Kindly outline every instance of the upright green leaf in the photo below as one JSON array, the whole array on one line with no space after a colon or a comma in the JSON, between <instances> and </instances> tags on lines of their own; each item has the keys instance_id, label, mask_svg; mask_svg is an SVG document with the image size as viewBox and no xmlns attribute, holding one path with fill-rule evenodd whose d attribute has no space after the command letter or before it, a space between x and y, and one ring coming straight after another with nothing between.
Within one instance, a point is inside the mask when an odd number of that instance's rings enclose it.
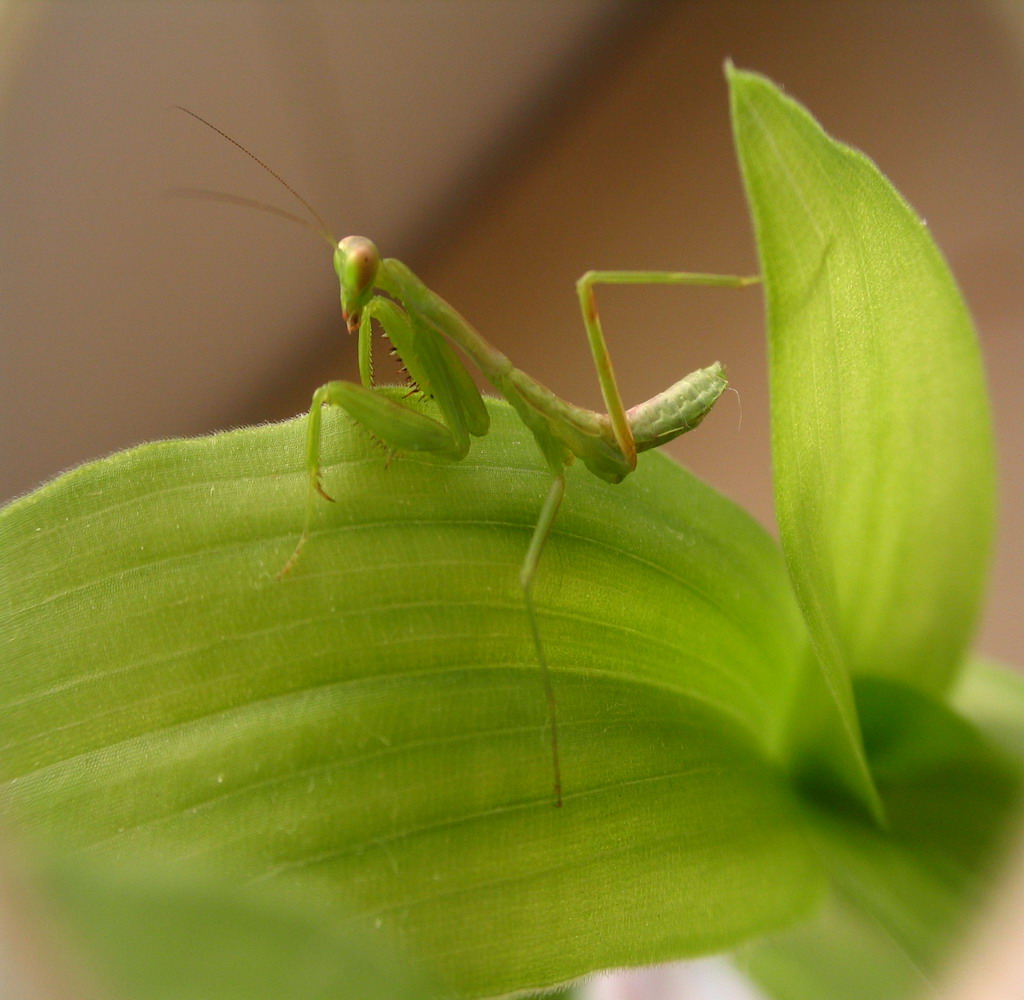
<instances>
[{"instance_id":1,"label":"upright green leaf","mask_svg":"<svg viewBox=\"0 0 1024 1000\"><path fill-rule=\"evenodd\" d=\"M953 280L925 226L865 156L829 138L803 108L756 74L730 70L735 133L760 251L768 304L773 450L778 521L790 572L830 683L843 699L844 674L887 677L933 693L946 692L962 659L977 616L993 530L993 451L983 375L973 327Z\"/></svg>"},{"instance_id":2,"label":"upright green leaf","mask_svg":"<svg viewBox=\"0 0 1024 1000\"><path fill-rule=\"evenodd\" d=\"M215 866L228 877L287 888L313 912L354 911L359 926L399 945L455 994L485 996L550 986L602 967L639 964L718 949L795 918L815 900L821 875L778 760L804 638L779 551L753 520L662 456L645 456L636 475L617 487L572 469L564 508L538 574L535 597L559 703L565 806L554 809L545 705L517 573L548 481L532 440L506 404L489 403L494 430L457 466L408 457L389 462L363 431L336 413L327 413L325 484L337 503L318 503L313 534L300 562L282 582L275 579L301 528L306 485L302 420L209 438L153 444L77 470L0 513L0 783L0 806L25 835L59 848L115 858L139 854Z\"/></svg>"},{"instance_id":3,"label":"upright green leaf","mask_svg":"<svg viewBox=\"0 0 1024 1000\"><path fill-rule=\"evenodd\" d=\"M808 114L762 77L730 69L734 130L756 230L768 302L772 418L777 512L787 562L820 665L795 703L794 732L805 784L814 784L816 826L834 889L816 919L746 949L742 961L774 1000L820 997L879 1000L918 996L946 962L997 856L1001 836L1021 794L1015 770L981 735L937 700L946 693L959 667L977 614L993 525L992 446L982 372L973 330L952 278L920 220L865 157L828 138ZM835 777L857 792L849 751L864 731L861 767L877 788L887 822L879 829L835 806ZM846 740L834 738L834 713L843 720Z\"/></svg>"}]
</instances>

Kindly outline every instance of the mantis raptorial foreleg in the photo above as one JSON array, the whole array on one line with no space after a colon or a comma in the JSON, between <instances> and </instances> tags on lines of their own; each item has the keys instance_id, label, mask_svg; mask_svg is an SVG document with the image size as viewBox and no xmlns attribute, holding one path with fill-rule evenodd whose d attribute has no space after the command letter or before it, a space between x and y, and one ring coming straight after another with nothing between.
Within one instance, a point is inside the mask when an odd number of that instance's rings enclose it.
<instances>
[{"instance_id":1,"label":"mantis raptorial foreleg","mask_svg":"<svg viewBox=\"0 0 1024 1000\"><path fill-rule=\"evenodd\" d=\"M655 448L699 425L728 384L718 362L691 373L654 397L627 410L623 405L595 303L594 290L598 284L660 284L744 287L760 278L680 272L642 271L589 271L576 282L580 306L607 413L599 413L570 404L517 368L398 260L381 258L374 243L364 237L350 236L336 243L313 208L281 178L244 147L193 112L188 112L235 144L283 184L318 223L314 227L333 247L343 318L350 333L358 333L360 383L329 381L314 393L307 429L308 490L305 526L294 551L277 576L282 579L294 566L309 538L316 496L331 500L320 480L320 444L323 406L339 406L394 453L423 452L458 461L468 453L471 435L486 435L490 420L479 392L455 348L463 352L513 408L534 437L552 477L520 569L519 578L547 703L555 804L563 804L556 696L532 596L539 562L565 493L565 468L577 456L596 477L617 484L636 467L638 452ZM374 390L371 343L373 321L388 335L408 374L412 388L435 400L439 420Z\"/></svg>"},{"instance_id":2,"label":"mantis raptorial foreleg","mask_svg":"<svg viewBox=\"0 0 1024 1000\"><path fill-rule=\"evenodd\" d=\"M476 426L466 427L461 404L453 400L452 379L444 367L456 359L444 341L433 343L434 356L416 344L416 324L392 300L376 297L367 304L358 322L360 384L342 380L329 382L317 389L312 399L307 427L307 465L309 480L304 528L292 554L277 575L280 580L291 570L309 538L316 494L329 501L334 500L323 488L320 470L322 413L324 405L340 407L365 428L392 453L426 452L454 459L462 458L469 450L469 432L480 433ZM406 364L414 389L436 393L445 419L443 423L373 390L372 345L372 321L375 317L385 330Z\"/></svg>"}]
</instances>

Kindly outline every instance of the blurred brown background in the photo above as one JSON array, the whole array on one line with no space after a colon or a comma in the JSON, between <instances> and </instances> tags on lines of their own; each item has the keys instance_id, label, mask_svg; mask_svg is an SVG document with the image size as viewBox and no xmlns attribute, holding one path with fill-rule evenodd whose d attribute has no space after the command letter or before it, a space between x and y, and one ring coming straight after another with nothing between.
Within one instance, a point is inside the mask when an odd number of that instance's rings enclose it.
<instances>
[{"instance_id":1,"label":"blurred brown background","mask_svg":"<svg viewBox=\"0 0 1024 1000\"><path fill-rule=\"evenodd\" d=\"M16 495L73 464L138 442L284 417L303 410L315 385L354 369L354 345L341 336L337 289L325 244L272 216L205 201L166 198L173 187L206 187L293 208L286 193L235 149L170 105L185 104L211 119L269 161L343 234L361 232L413 267L522 367L574 401L597 406L599 394L576 306L572 282L587 267L755 271L754 247L730 140L723 59L766 73L807 104L831 133L867 151L928 222L953 267L979 325L994 395L1002 466L1002 538L980 648L1019 664L1024 526L1019 384L1024 365L1024 4L1008 2L698 2L655 5L592 0L488 2L208 3L0 2L0 222L3 290L0 296L0 499ZM762 317L759 292L626 288L601 291L602 312L625 397L635 403L697 366L721 359L742 396L742 414L730 395L697 434L675 443L674 454L769 524L772 518Z\"/></svg>"}]
</instances>

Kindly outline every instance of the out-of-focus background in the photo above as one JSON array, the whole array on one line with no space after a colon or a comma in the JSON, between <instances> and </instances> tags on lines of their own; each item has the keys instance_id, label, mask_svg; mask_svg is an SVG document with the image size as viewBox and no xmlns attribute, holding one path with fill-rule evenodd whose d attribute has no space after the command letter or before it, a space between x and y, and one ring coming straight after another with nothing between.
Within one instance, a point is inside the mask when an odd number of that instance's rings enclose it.
<instances>
[{"instance_id":1,"label":"out-of-focus background","mask_svg":"<svg viewBox=\"0 0 1024 1000\"><path fill-rule=\"evenodd\" d=\"M520 366L575 402L598 407L600 400L572 286L586 268L658 268L750 273L757 263L730 137L723 59L766 73L809 106L829 132L866 151L924 217L947 255L978 323L993 394L1001 459L1002 535L979 649L1010 662L1021 662L1021 611L1024 601L1024 485L1020 388L1024 354L1024 2L906 0L632 3L609 0L492 0L488 2L158 2L0 2L0 500L16 496L72 465L142 441L280 418L302 411L319 382L354 372L354 346L342 332L329 248L310 233L265 213L173 195L175 188L206 188L296 209L286 192L235 148L172 106L192 107L253 149L316 205L338 235L361 232L410 265ZM728 396L699 432L674 444L674 454L764 521L772 523L763 319L757 290L602 289L601 309L624 396L636 403L697 366L723 360L743 404Z\"/></svg>"},{"instance_id":2,"label":"out-of-focus background","mask_svg":"<svg viewBox=\"0 0 1024 1000\"><path fill-rule=\"evenodd\" d=\"M19 494L72 465L142 441L280 418L302 411L319 382L354 371L354 347L342 332L329 248L312 234L265 213L168 195L180 187L213 189L294 209L287 193L243 154L172 105L191 107L252 148L306 196L340 235L360 232L408 263L520 366L574 401L598 407L600 399L572 284L586 268L655 268L745 272L756 270L753 241L731 145L722 60L765 72L808 105L830 132L868 152L927 221L954 268L979 326L994 395L1002 464L1002 537L980 649L1019 662L1024 582L1024 486L1020 387L1024 358L1024 2L970 2L682 2L659 5L601 1L228 3L0 2L0 346L0 500ZM742 399L729 395L699 433L677 441L673 453L769 525L772 521L763 322L758 290L603 289L599 300L624 395L635 403L696 367L721 359Z\"/></svg>"}]
</instances>

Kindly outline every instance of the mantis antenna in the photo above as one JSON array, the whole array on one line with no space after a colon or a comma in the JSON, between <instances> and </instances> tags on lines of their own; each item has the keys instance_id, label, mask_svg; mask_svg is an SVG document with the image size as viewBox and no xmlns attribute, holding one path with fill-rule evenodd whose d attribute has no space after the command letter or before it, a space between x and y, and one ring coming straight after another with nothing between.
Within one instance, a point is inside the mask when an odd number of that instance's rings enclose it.
<instances>
[{"instance_id":1,"label":"mantis antenna","mask_svg":"<svg viewBox=\"0 0 1024 1000\"><path fill-rule=\"evenodd\" d=\"M213 200L220 200L261 209L307 225L333 246L338 242L331 234L328 226L313 206L277 172L233 137L195 112L181 105L173 106L196 119L221 136L249 157L276 180L304 207L315 222L316 227L306 223L297 216L261 203L228 195L223 197L217 196Z\"/></svg>"}]
</instances>

